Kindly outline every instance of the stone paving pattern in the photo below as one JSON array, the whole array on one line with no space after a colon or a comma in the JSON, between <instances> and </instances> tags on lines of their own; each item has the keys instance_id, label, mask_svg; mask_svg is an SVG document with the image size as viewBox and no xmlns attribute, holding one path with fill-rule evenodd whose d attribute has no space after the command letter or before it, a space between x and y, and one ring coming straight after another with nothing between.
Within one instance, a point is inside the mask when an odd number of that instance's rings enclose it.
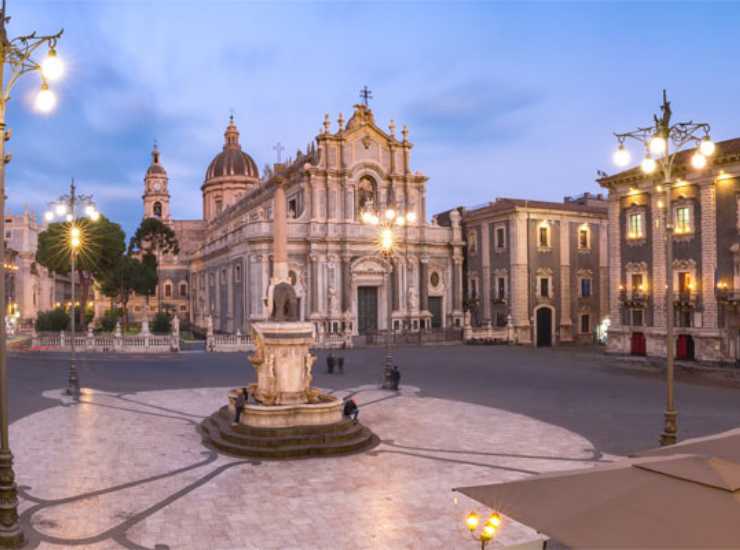
<instances>
[{"instance_id":1,"label":"stone paving pattern","mask_svg":"<svg viewBox=\"0 0 740 550\"><path fill-rule=\"evenodd\" d=\"M516 479L539 472L576 468L614 458L600 455L586 439L565 429L495 408L444 399L420 397L418 388L404 386L400 393L380 391L374 386L361 386L334 392L340 397L353 392L361 409L361 420L379 435L383 443L368 453L336 458L264 462L236 459L216 454L202 445L196 424L223 403L227 388L185 389L119 394L87 390L78 405L63 397L60 390L44 393L59 404L16 421L11 427L24 519L31 527L27 531L33 547L44 549L72 547L98 550L119 548L178 549L427 549L474 548L462 526L463 514L481 506L451 492L452 487ZM508 520L496 546L507 546L538 537L532 530Z\"/></svg>"}]
</instances>

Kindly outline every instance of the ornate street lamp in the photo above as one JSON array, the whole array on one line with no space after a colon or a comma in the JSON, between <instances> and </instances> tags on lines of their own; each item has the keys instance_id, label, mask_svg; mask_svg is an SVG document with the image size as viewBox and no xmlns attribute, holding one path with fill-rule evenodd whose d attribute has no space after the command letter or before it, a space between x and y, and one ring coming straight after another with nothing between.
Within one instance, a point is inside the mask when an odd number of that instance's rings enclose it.
<instances>
[{"instance_id":1,"label":"ornate street lamp","mask_svg":"<svg viewBox=\"0 0 740 550\"><path fill-rule=\"evenodd\" d=\"M391 206L383 211L376 211L370 206L361 213L361 222L378 228L377 246L379 253L387 262L388 269L384 275L385 286L388 290L387 311L387 328L385 348L384 376L382 389L396 389L393 380L393 364L391 350L392 312L392 295L390 281L390 277L392 273L392 259L397 246L396 229L415 223L417 218L414 211L405 212Z\"/></svg>"},{"instance_id":2,"label":"ornate street lamp","mask_svg":"<svg viewBox=\"0 0 740 550\"><path fill-rule=\"evenodd\" d=\"M625 140L630 139L636 141L644 147L645 155L641 163L641 169L646 176L657 175L654 179L656 193L664 193L665 198L662 204L665 209L663 220L666 236L665 240L666 272L666 293L665 297L666 323L667 386L666 407L664 418L664 430L659 440L662 446L676 443L677 423L677 412L674 405L674 352L673 251L674 220L671 206L672 190L679 182L674 180L674 165L677 153L688 147L696 149L690 160L691 167L696 170L704 169L717 148L710 137L710 125L706 123L686 122L671 123L672 111L664 89L661 118L654 114L654 125L639 128L631 132L614 134L618 141L618 148L613 157L614 163L623 168L630 162L630 153L625 147Z\"/></svg>"},{"instance_id":3,"label":"ornate street lamp","mask_svg":"<svg viewBox=\"0 0 740 550\"><path fill-rule=\"evenodd\" d=\"M5 153L5 142L11 138L11 131L5 125L6 109L13 87L23 75L34 72L40 74L40 90L36 98L36 109L42 112L50 112L56 104L56 98L47 83L62 75L63 67L55 48L62 31L54 35L38 36L34 33L12 39L7 37L6 26L8 20L5 0L3 0L0 12L0 235L5 235L5 166L12 158ZM0 324L0 547L16 547L23 544L24 536L18 521L17 502L17 495L12 464L12 455L9 445L8 422L6 351L6 331L4 319ZM5 275L0 276L0 311L5 312ZM47 49L47 58L40 63L34 60L33 55L44 45ZM0 266L5 266L5 239L0 237ZM6 68L9 74L6 82Z\"/></svg>"},{"instance_id":4,"label":"ornate street lamp","mask_svg":"<svg viewBox=\"0 0 740 550\"><path fill-rule=\"evenodd\" d=\"M82 219L88 219L95 223L100 217L91 196L77 194L74 180L71 181L69 194L61 196L58 200L50 204L50 208L45 214L46 222L52 222L59 217L65 224L65 245L70 253L71 303L70 315L71 319L71 340L72 360L69 368L67 394L79 400L80 388L76 362L76 322L75 318L76 310L76 265L77 257L81 250L85 246L88 236L83 225L78 222ZM81 319L84 314L85 304L81 304L80 309Z\"/></svg>"},{"instance_id":5,"label":"ornate street lamp","mask_svg":"<svg viewBox=\"0 0 740 550\"><path fill-rule=\"evenodd\" d=\"M481 543L481 550L485 550L487 544L493 540L502 523L502 518L499 513L493 512L485 522L481 523L481 516L476 512L469 512L465 518L465 525L473 539Z\"/></svg>"}]
</instances>

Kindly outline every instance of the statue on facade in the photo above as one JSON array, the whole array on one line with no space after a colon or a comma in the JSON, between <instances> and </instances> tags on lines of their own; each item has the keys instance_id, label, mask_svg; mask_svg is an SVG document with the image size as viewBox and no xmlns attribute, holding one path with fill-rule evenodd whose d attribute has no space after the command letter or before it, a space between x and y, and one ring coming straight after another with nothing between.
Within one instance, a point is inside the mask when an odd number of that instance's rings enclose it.
<instances>
[{"instance_id":1,"label":"statue on facade","mask_svg":"<svg viewBox=\"0 0 740 550\"><path fill-rule=\"evenodd\" d=\"M333 286L328 287L329 311L331 313L335 313L338 311L337 294L337 289Z\"/></svg>"}]
</instances>

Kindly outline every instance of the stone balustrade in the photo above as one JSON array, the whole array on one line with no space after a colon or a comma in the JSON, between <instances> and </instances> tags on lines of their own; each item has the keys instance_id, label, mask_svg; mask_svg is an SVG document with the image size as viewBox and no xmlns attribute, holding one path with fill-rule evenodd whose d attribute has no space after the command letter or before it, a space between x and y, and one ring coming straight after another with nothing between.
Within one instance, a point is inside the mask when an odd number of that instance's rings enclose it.
<instances>
[{"instance_id":1,"label":"stone balustrade","mask_svg":"<svg viewBox=\"0 0 740 550\"><path fill-rule=\"evenodd\" d=\"M206 342L206 350L210 352L242 352L253 351L255 347L250 336L241 334L241 331L234 334L208 334Z\"/></svg>"},{"instance_id":2,"label":"stone balustrade","mask_svg":"<svg viewBox=\"0 0 740 550\"><path fill-rule=\"evenodd\" d=\"M180 347L179 335L174 333L161 335L149 334L123 335L118 332L114 333L89 333L75 336L74 341L76 350L82 352L111 352L134 353L155 353L178 352ZM72 334L63 332L55 333L44 332L32 334L32 350L41 351L72 351Z\"/></svg>"}]
</instances>

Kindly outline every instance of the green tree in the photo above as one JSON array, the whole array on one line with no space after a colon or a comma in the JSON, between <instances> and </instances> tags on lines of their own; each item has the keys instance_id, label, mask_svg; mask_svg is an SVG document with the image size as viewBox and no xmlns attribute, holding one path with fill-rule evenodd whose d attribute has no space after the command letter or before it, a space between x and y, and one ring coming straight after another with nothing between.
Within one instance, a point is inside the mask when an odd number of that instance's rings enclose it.
<instances>
[{"instance_id":1,"label":"green tree","mask_svg":"<svg viewBox=\"0 0 740 550\"><path fill-rule=\"evenodd\" d=\"M128 302L134 293L147 296L153 295L157 285L156 261L149 254L142 261L137 258L127 254L120 257L115 268L105 273L98 281L100 290L104 295L116 301L122 308L124 328L128 328Z\"/></svg>"},{"instance_id":2,"label":"green tree","mask_svg":"<svg viewBox=\"0 0 740 550\"><path fill-rule=\"evenodd\" d=\"M73 223L81 230L81 245L77 253L76 265L77 277L80 287L79 299L81 306L87 304L93 280L99 278L114 269L125 250L125 234L119 224L114 223L101 215L98 220L80 219ZM46 230L39 234L36 256L36 261L51 271L61 274L70 274L72 250L69 245L71 222L51 223ZM81 331L85 329L84 321L80 326Z\"/></svg>"},{"instance_id":3,"label":"green tree","mask_svg":"<svg viewBox=\"0 0 740 550\"><path fill-rule=\"evenodd\" d=\"M139 255L144 262L149 258L153 258L155 262L155 266L158 266L162 256L170 254L175 255L179 254L179 244L174 230L157 218L145 218L142 222L130 241L128 250L130 254ZM161 293L157 283L156 290L158 301L158 310L161 310Z\"/></svg>"}]
</instances>

